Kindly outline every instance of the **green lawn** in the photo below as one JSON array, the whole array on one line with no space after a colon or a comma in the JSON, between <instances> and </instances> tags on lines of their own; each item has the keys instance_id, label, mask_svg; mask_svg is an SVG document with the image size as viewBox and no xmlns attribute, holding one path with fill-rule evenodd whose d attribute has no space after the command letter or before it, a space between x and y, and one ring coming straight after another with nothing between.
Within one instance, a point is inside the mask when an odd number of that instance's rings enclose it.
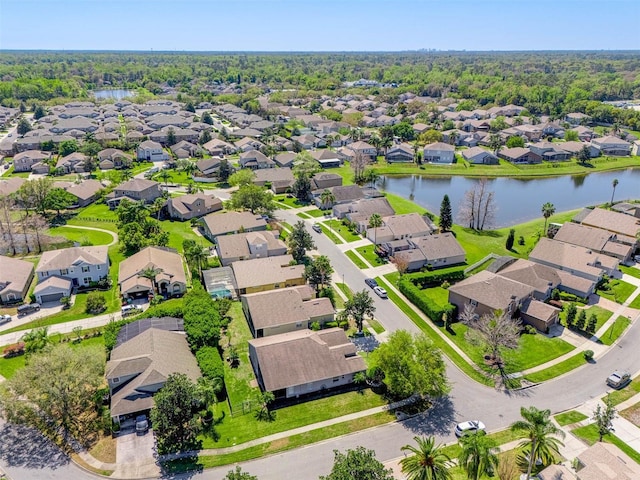
<instances>
[{"instance_id":1,"label":"green lawn","mask_svg":"<svg viewBox=\"0 0 640 480\"><path fill-rule=\"evenodd\" d=\"M278 195L274 197L274 200L287 206L291 208L298 208L309 205L309 203L301 203L298 199L294 197L290 197L286 195Z\"/></svg>"},{"instance_id":2,"label":"green lawn","mask_svg":"<svg viewBox=\"0 0 640 480\"><path fill-rule=\"evenodd\" d=\"M82 246L95 245L106 245L112 242L113 238L110 234L103 232L73 228L65 226L48 229L49 230L45 233L52 236L62 236L74 242L79 242Z\"/></svg>"},{"instance_id":3,"label":"green lawn","mask_svg":"<svg viewBox=\"0 0 640 480\"><path fill-rule=\"evenodd\" d=\"M596 305L593 305L585 310L587 319L592 315L590 314L595 314L598 320L597 322L596 331L614 314L610 311ZM559 316L562 324L565 324L566 310L561 312Z\"/></svg>"},{"instance_id":4,"label":"green lawn","mask_svg":"<svg viewBox=\"0 0 640 480\"><path fill-rule=\"evenodd\" d=\"M444 306L448 304L448 295L449 293L447 289L440 287L433 287L422 290L423 294L434 301L440 306Z\"/></svg>"},{"instance_id":5,"label":"green lawn","mask_svg":"<svg viewBox=\"0 0 640 480\"><path fill-rule=\"evenodd\" d=\"M593 445L599 438L597 427L594 423L589 425L572 430L572 434L588 443L586 444ZM630 457L637 463L640 464L640 454L619 438L613 434L604 436L603 441L609 443L614 444Z\"/></svg>"},{"instance_id":6,"label":"green lawn","mask_svg":"<svg viewBox=\"0 0 640 480\"><path fill-rule=\"evenodd\" d=\"M357 248L356 249L361 256L362 256L374 267L386 264L388 262L376 254L374 244L369 246L365 246Z\"/></svg>"},{"instance_id":7,"label":"green lawn","mask_svg":"<svg viewBox=\"0 0 640 480\"><path fill-rule=\"evenodd\" d=\"M616 279L612 279L608 281L608 290L602 290L600 289L596 290L597 294L608 299L616 302L620 304L624 303L629 296L635 291L636 287L633 285L622 280Z\"/></svg>"},{"instance_id":8,"label":"green lawn","mask_svg":"<svg viewBox=\"0 0 640 480\"><path fill-rule=\"evenodd\" d=\"M374 319L370 319L366 321L376 333L376 334L380 334L384 332L385 331L384 327L376 320Z\"/></svg>"},{"instance_id":9,"label":"green lawn","mask_svg":"<svg viewBox=\"0 0 640 480\"><path fill-rule=\"evenodd\" d=\"M416 213L423 215L427 213L426 209L403 197L390 193L386 192L385 195L389 203L398 215L417 212Z\"/></svg>"},{"instance_id":10,"label":"green lawn","mask_svg":"<svg viewBox=\"0 0 640 480\"><path fill-rule=\"evenodd\" d=\"M325 216L325 212L321 210L316 208L317 209L313 209L307 210L303 213L305 213L311 217L316 218L324 217Z\"/></svg>"},{"instance_id":11,"label":"green lawn","mask_svg":"<svg viewBox=\"0 0 640 480\"><path fill-rule=\"evenodd\" d=\"M192 182L193 180L190 175L188 175L182 170L167 169L154 174L153 173L152 180L159 182L163 185L168 184L180 184L184 185ZM163 175L165 171L168 173L166 184Z\"/></svg>"},{"instance_id":12,"label":"green lawn","mask_svg":"<svg viewBox=\"0 0 640 480\"><path fill-rule=\"evenodd\" d=\"M640 295L639 295L634 298L634 299L629 305L629 307L637 309L640 309Z\"/></svg>"},{"instance_id":13,"label":"green lawn","mask_svg":"<svg viewBox=\"0 0 640 480\"><path fill-rule=\"evenodd\" d=\"M525 375L527 380L533 383L538 383L549 380L568 372L587 363L582 352L580 352L549 368Z\"/></svg>"},{"instance_id":14,"label":"green lawn","mask_svg":"<svg viewBox=\"0 0 640 480\"><path fill-rule=\"evenodd\" d=\"M611 391L609 397L613 405L617 405L632 397L638 393L640 393L640 377L635 377L629 385L619 390Z\"/></svg>"},{"instance_id":15,"label":"green lawn","mask_svg":"<svg viewBox=\"0 0 640 480\"><path fill-rule=\"evenodd\" d=\"M619 265L619 269L625 274L632 276L636 278L640 278L640 269L623 265Z\"/></svg>"},{"instance_id":16,"label":"green lawn","mask_svg":"<svg viewBox=\"0 0 640 480\"><path fill-rule=\"evenodd\" d=\"M347 284L343 283L336 283L336 285L344 294L349 300L353 297L353 293L349 286Z\"/></svg>"},{"instance_id":17,"label":"green lawn","mask_svg":"<svg viewBox=\"0 0 640 480\"><path fill-rule=\"evenodd\" d=\"M571 411L565 412L554 416L555 420L557 421L560 426L563 426L577 423L590 417L578 411L573 410Z\"/></svg>"},{"instance_id":18,"label":"green lawn","mask_svg":"<svg viewBox=\"0 0 640 480\"><path fill-rule=\"evenodd\" d=\"M196 242L204 247L208 247L213 245L208 239L203 236L196 234L189 221L183 222L171 220L165 220L160 222L161 228L169 233L169 242L168 246L182 252L182 244L185 239L191 239L196 241Z\"/></svg>"},{"instance_id":19,"label":"green lawn","mask_svg":"<svg viewBox=\"0 0 640 480\"><path fill-rule=\"evenodd\" d=\"M368 265L359 258L353 251L349 250L344 252L347 257L360 269L366 269L371 267L372 266Z\"/></svg>"},{"instance_id":20,"label":"green lawn","mask_svg":"<svg viewBox=\"0 0 640 480\"><path fill-rule=\"evenodd\" d=\"M631 323L629 319L623 316L619 316L615 321L604 333L600 338L600 342L606 345L611 345L623 334L626 329Z\"/></svg>"},{"instance_id":21,"label":"green lawn","mask_svg":"<svg viewBox=\"0 0 640 480\"><path fill-rule=\"evenodd\" d=\"M339 220L331 219L333 220L328 220L322 223L325 225L331 230L335 231L348 243L363 239L359 235L354 233L348 228L344 225Z\"/></svg>"},{"instance_id":22,"label":"green lawn","mask_svg":"<svg viewBox=\"0 0 640 480\"><path fill-rule=\"evenodd\" d=\"M75 218L78 219L97 218L105 220L111 220L115 222L117 220L117 216L114 210L109 209L109 207L105 204L94 203L80 210Z\"/></svg>"},{"instance_id":23,"label":"green lawn","mask_svg":"<svg viewBox=\"0 0 640 480\"><path fill-rule=\"evenodd\" d=\"M336 236L328 227L321 223L319 224L323 232L332 242L336 244L340 244L344 243L341 239Z\"/></svg>"}]
</instances>

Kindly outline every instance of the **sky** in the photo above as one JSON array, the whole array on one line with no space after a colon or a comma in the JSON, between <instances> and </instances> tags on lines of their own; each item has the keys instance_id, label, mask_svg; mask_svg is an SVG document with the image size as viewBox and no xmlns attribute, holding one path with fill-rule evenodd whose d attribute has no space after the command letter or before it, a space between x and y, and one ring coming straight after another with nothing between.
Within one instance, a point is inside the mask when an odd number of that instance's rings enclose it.
<instances>
[{"instance_id":1,"label":"sky","mask_svg":"<svg viewBox=\"0 0 640 480\"><path fill-rule=\"evenodd\" d=\"M640 50L640 1L634 0L300 0L0 0L0 50L111 50L174 51L392 51L425 49L448 50Z\"/></svg>"}]
</instances>

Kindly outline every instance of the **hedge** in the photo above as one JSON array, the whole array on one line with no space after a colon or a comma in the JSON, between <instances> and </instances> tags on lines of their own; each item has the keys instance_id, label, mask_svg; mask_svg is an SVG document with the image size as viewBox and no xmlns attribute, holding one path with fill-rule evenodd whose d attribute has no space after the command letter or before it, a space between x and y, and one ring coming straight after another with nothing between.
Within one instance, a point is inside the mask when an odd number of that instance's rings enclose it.
<instances>
[{"instance_id":1,"label":"hedge","mask_svg":"<svg viewBox=\"0 0 640 480\"><path fill-rule=\"evenodd\" d=\"M439 286L446 281L453 283L463 280L465 278L464 267L454 267L445 271L425 272L418 272L404 275L403 279L409 279L413 285L418 286L423 289L428 287Z\"/></svg>"},{"instance_id":2,"label":"hedge","mask_svg":"<svg viewBox=\"0 0 640 480\"><path fill-rule=\"evenodd\" d=\"M408 299L434 322L440 324L442 323L443 315L447 314L447 318L451 321L455 318L455 305L449 304L442 306L435 302L424 294L422 290L413 283L409 277L405 276L399 282L399 289Z\"/></svg>"},{"instance_id":3,"label":"hedge","mask_svg":"<svg viewBox=\"0 0 640 480\"><path fill-rule=\"evenodd\" d=\"M224 380L224 362L217 348L208 346L204 346L196 352L196 358L203 376L208 379L220 378Z\"/></svg>"}]
</instances>

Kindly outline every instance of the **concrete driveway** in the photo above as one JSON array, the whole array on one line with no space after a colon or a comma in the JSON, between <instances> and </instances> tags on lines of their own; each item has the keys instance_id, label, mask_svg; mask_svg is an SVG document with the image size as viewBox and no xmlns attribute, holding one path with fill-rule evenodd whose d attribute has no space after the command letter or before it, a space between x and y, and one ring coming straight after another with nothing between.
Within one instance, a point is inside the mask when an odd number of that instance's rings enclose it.
<instances>
[{"instance_id":1,"label":"concrete driveway","mask_svg":"<svg viewBox=\"0 0 640 480\"><path fill-rule=\"evenodd\" d=\"M152 430L149 430L145 435L137 435L134 430L129 433L124 433L117 437L116 454L117 468L110 478L146 478L157 477L160 473L160 469L156 462L155 438Z\"/></svg>"}]
</instances>

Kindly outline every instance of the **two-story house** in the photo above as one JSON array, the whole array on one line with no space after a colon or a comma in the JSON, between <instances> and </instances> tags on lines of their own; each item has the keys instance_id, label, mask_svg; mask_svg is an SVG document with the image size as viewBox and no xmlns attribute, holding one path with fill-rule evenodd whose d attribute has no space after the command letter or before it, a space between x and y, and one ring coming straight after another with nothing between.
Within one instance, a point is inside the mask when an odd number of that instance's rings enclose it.
<instances>
[{"instance_id":1,"label":"two-story house","mask_svg":"<svg viewBox=\"0 0 640 480\"><path fill-rule=\"evenodd\" d=\"M168 154L164 150L161 144L157 142L150 140L146 140L138 145L136 152L138 160L151 161L164 161L169 159Z\"/></svg>"},{"instance_id":2,"label":"two-story house","mask_svg":"<svg viewBox=\"0 0 640 480\"><path fill-rule=\"evenodd\" d=\"M177 197L170 198L167 202L167 209L170 217L176 219L183 221L189 220L193 218L197 218L223 209L223 205L221 200L213 195L199 194L188 194Z\"/></svg>"},{"instance_id":3,"label":"two-story house","mask_svg":"<svg viewBox=\"0 0 640 480\"><path fill-rule=\"evenodd\" d=\"M160 187L160 183L146 179L134 178L117 186L106 198L107 203L111 209L115 209L124 198L133 202L140 201L149 204L154 202L158 198L162 196L162 192Z\"/></svg>"}]
</instances>

